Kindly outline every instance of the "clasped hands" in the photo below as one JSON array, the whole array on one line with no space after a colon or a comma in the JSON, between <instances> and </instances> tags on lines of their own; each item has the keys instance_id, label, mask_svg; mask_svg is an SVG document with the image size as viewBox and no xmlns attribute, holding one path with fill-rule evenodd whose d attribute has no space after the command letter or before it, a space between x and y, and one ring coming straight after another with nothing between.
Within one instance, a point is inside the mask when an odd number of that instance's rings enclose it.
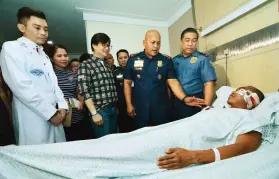
<instances>
[{"instance_id":1,"label":"clasped hands","mask_svg":"<svg viewBox=\"0 0 279 179\"><path fill-rule=\"evenodd\" d=\"M58 109L55 115L50 119L50 123L55 126L58 126L62 123L66 116L66 110L64 109Z\"/></svg>"}]
</instances>

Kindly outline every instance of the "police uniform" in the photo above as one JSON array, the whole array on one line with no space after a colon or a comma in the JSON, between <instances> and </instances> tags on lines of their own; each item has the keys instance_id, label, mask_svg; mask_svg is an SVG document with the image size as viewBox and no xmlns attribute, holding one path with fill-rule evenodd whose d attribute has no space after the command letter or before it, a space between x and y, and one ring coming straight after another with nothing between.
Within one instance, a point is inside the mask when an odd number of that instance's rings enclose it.
<instances>
[{"instance_id":1,"label":"police uniform","mask_svg":"<svg viewBox=\"0 0 279 179\"><path fill-rule=\"evenodd\" d=\"M127 114L127 107L124 94L124 73L125 69L121 67L116 67L114 73L116 81L116 86L118 98L117 106L119 114L118 112L117 120L120 134L121 133L134 131L133 130L135 129L135 125L134 124L135 120Z\"/></svg>"},{"instance_id":2,"label":"police uniform","mask_svg":"<svg viewBox=\"0 0 279 179\"><path fill-rule=\"evenodd\" d=\"M181 53L173 58L173 62L176 73L179 81L183 89L187 96L194 96L198 98L204 99L204 83L217 80L217 79L214 67L212 65L211 61L208 56L198 51L194 51L190 56L184 57ZM202 108L193 107L186 105L180 100L176 98L173 98L172 103L172 108L173 120L177 120L191 116L199 112Z\"/></svg>"},{"instance_id":3,"label":"police uniform","mask_svg":"<svg viewBox=\"0 0 279 179\"><path fill-rule=\"evenodd\" d=\"M134 82L134 86L132 94L133 106L134 104L136 114L135 119L137 129L143 127L163 124L169 122L170 104L167 87L167 79L176 79L176 75L174 69L173 64L171 59L159 53L151 59L147 57L144 51L134 55L130 60L129 58L125 72L124 77L127 80L131 80Z\"/></svg>"}]
</instances>

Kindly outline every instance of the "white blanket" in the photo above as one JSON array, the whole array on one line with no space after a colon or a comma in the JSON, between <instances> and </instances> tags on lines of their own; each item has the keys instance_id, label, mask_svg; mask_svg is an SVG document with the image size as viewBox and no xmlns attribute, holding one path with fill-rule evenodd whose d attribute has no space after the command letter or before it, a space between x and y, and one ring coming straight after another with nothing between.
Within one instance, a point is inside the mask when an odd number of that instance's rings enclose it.
<instances>
[{"instance_id":1,"label":"white blanket","mask_svg":"<svg viewBox=\"0 0 279 179\"><path fill-rule=\"evenodd\" d=\"M250 111L238 109L213 109L208 111L204 111L186 119L155 127L144 128L127 134L116 134L107 136L96 140L91 140L65 143L30 146L11 146L0 148L0 177L9 178L86 178L137 177L149 175L160 172L165 172L156 166L156 159L163 154L165 149L172 147L179 147L194 150L208 149L230 144L234 143L238 135L257 129L263 124L251 118ZM268 120L265 124L269 124Z\"/></svg>"}]
</instances>

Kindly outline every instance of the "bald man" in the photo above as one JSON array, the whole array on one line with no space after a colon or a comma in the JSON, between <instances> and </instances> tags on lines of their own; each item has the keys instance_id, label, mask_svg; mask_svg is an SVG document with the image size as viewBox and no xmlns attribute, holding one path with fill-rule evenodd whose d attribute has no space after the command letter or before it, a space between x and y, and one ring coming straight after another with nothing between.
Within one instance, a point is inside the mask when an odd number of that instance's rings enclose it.
<instances>
[{"instance_id":1,"label":"bald man","mask_svg":"<svg viewBox=\"0 0 279 179\"><path fill-rule=\"evenodd\" d=\"M143 40L144 51L140 52L129 59L124 75L124 92L127 105L127 111L129 115L135 119L136 127L137 129L148 126L153 126L166 123L170 121L170 104L167 87L168 84L172 91L181 102L190 106L201 106L205 105L204 100L191 97L187 97L177 79L171 58L163 55L159 52L161 44L161 40L160 33L155 30L151 30L146 33L144 41ZM132 82L135 85L132 92Z\"/></svg>"}]
</instances>

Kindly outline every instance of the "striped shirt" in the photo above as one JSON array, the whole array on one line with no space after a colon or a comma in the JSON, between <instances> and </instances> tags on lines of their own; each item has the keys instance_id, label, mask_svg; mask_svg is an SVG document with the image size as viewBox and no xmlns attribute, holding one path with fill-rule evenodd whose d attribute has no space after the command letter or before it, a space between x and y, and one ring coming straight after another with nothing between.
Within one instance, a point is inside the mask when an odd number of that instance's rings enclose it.
<instances>
[{"instance_id":1,"label":"striped shirt","mask_svg":"<svg viewBox=\"0 0 279 179\"><path fill-rule=\"evenodd\" d=\"M110 103L113 103L117 101L117 94L114 76L112 70L110 66L107 62L102 59L101 59L94 56L92 58L84 61L79 65L78 76L78 87L82 95L84 96L85 100L91 98L92 98L94 104L97 110L99 110L106 105Z\"/></svg>"},{"instance_id":2,"label":"striped shirt","mask_svg":"<svg viewBox=\"0 0 279 179\"><path fill-rule=\"evenodd\" d=\"M76 98L77 100L77 74L72 72L68 70L62 70L54 68L54 71L57 77L58 83L58 84L64 95L64 98L67 100L65 101L69 101L69 98ZM82 120L84 119L84 117L83 113L78 111L77 108L73 108L72 111L72 123L77 123Z\"/></svg>"}]
</instances>

